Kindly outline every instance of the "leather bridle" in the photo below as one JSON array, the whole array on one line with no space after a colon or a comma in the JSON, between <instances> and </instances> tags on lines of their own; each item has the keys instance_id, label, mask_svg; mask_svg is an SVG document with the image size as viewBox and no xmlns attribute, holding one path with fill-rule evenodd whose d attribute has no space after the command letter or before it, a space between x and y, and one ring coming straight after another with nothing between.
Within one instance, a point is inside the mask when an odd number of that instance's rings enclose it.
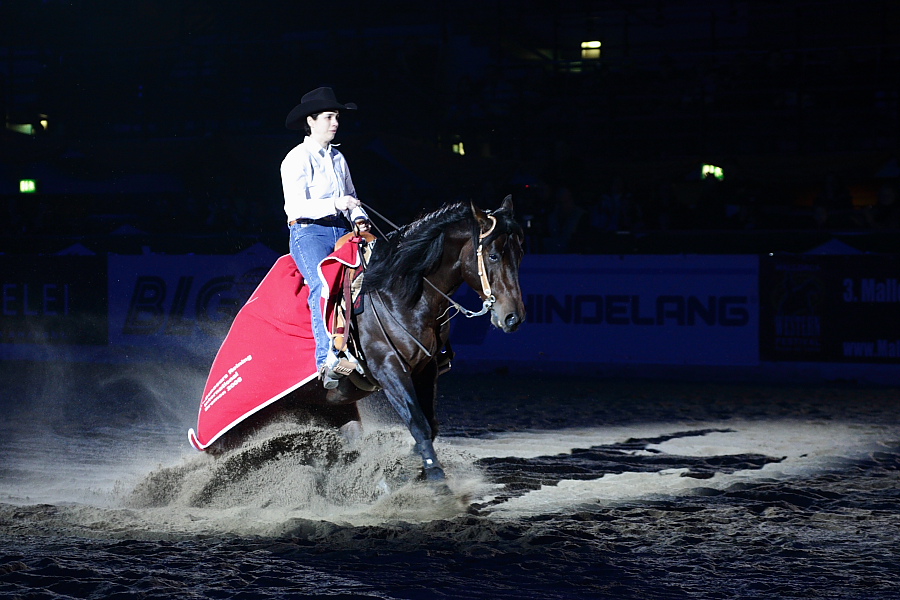
<instances>
[{"instance_id":1,"label":"leather bridle","mask_svg":"<svg viewBox=\"0 0 900 600\"><path fill-rule=\"evenodd\" d=\"M457 311L443 322L442 326L459 313L469 318L480 316L488 313L496 302L488 277L483 255L484 241L496 228L497 220L495 216L488 214L491 225L486 231L479 233L476 252L477 270L482 290L481 295L483 302L481 311L473 311L465 308L431 282L427 277L423 277L424 282L430 286L439 294L451 303L441 316L442 317L453 308ZM400 353L383 324L377 310L372 306L373 314L382 334L400 361L405 372L409 370L407 362ZM393 314L390 310L385 310L407 335L429 358L433 355ZM383 307L387 308L379 293L375 291L374 296ZM366 209L372 209L366 205Z\"/></svg>"},{"instance_id":2,"label":"leather bridle","mask_svg":"<svg viewBox=\"0 0 900 600\"><path fill-rule=\"evenodd\" d=\"M476 252L477 266L477 271L480 281L482 289L481 295L483 302L482 310L476 312L465 308L441 290L426 278L423 279L427 283L437 292L451 303L451 306L457 310L457 314L462 314L469 318L480 316L488 313L496 302L496 298L493 294L484 261L483 250L484 246L483 242L494 230L498 220L492 215L487 215L491 222L490 228L486 231L479 234L478 244Z\"/></svg>"},{"instance_id":3,"label":"leather bridle","mask_svg":"<svg viewBox=\"0 0 900 600\"><path fill-rule=\"evenodd\" d=\"M481 295L483 302L481 311L472 311L462 306L432 283L427 277L423 278L426 283L451 303L451 307L456 309L456 313L449 318L461 313L468 318L480 316L488 313L496 302L487 274L483 254L483 241L496 229L497 221L495 216L488 214L488 218L491 222L491 226L487 231L479 233L478 244L476 253L478 272L482 289ZM401 228L369 205L361 202L364 207L383 220L396 230ZM385 234L376 227L384 238ZM476 208L472 206L473 216Z\"/></svg>"}]
</instances>

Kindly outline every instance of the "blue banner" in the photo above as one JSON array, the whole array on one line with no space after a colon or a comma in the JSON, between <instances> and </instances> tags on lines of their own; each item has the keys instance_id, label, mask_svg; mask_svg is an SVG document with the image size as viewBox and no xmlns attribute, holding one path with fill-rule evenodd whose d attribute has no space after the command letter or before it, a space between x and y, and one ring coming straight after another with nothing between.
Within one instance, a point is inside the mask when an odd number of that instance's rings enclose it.
<instances>
[{"instance_id":1,"label":"blue banner","mask_svg":"<svg viewBox=\"0 0 900 600\"><path fill-rule=\"evenodd\" d=\"M279 256L261 244L238 254L226 256L184 255L109 256L109 337L112 345L127 347L188 348L199 354L207 353L211 360L226 334L235 316Z\"/></svg>"},{"instance_id":2,"label":"blue banner","mask_svg":"<svg viewBox=\"0 0 900 600\"><path fill-rule=\"evenodd\" d=\"M107 320L106 256L35 256L3 255L0 259L0 344L74 345L105 345L108 341Z\"/></svg>"},{"instance_id":3,"label":"blue banner","mask_svg":"<svg viewBox=\"0 0 900 600\"><path fill-rule=\"evenodd\" d=\"M896 256L861 255L789 255L763 257L761 264L761 294L762 298L760 334L762 359L772 361L796 361L900 364L900 260Z\"/></svg>"},{"instance_id":4,"label":"blue banner","mask_svg":"<svg viewBox=\"0 0 900 600\"><path fill-rule=\"evenodd\" d=\"M758 365L758 260L756 256L615 256L537 255L526 257L519 274L527 311L525 324L514 334L505 334L491 327L486 318L473 323L457 316L451 338L460 360L612 364L619 363L719 365ZM473 291L459 296L466 307L478 305Z\"/></svg>"}]
</instances>

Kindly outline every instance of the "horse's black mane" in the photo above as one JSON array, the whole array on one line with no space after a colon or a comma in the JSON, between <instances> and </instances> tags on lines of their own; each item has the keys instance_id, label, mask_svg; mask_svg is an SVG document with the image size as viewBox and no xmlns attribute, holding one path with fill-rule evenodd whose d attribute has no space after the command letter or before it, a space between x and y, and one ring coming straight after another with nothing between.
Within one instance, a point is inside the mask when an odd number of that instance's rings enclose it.
<instances>
[{"instance_id":1,"label":"horse's black mane","mask_svg":"<svg viewBox=\"0 0 900 600\"><path fill-rule=\"evenodd\" d=\"M368 290L392 289L408 302L415 302L421 294L423 286L423 278L437 268L443 252L444 233L449 225L465 221L470 223L473 239L478 237L478 226L470 203L461 202L445 206L418 219L378 240L364 278L364 288ZM518 227L511 215L505 216L506 210L493 213L498 218L498 225L492 237L502 232L508 232Z\"/></svg>"},{"instance_id":2,"label":"horse's black mane","mask_svg":"<svg viewBox=\"0 0 900 600\"><path fill-rule=\"evenodd\" d=\"M471 206L461 203L447 205L412 222L389 234L376 242L372 260L366 272L364 283L365 289L385 289L389 287L399 292L400 296L409 301L415 301L421 293L424 278L436 265L442 254L444 233L447 226L467 219L474 221Z\"/></svg>"}]
</instances>

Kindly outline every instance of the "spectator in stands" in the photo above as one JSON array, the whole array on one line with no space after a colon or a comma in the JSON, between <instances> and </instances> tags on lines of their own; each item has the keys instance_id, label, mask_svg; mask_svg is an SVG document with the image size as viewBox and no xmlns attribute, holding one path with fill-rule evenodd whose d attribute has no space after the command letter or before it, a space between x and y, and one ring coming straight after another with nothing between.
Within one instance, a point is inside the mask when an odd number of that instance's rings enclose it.
<instances>
[{"instance_id":1,"label":"spectator in stands","mask_svg":"<svg viewBox=\"0 0 900 600\"><path fill-rule=\"evenodd\" d=\"M318 264L333 251L337 240L349 231L351 220L359 230L368 230L368 218L357 197L346 160L332 143L338 130L341 110L356 110L356 104L342 104L338 102L332 88L320 87L304 95L299 103L287 116L285 124L288 129L304 131L306 137L288 153L280 166L284 198L284 207L290 232L290 252L309 287L309 302L316 345L316 363L324 386L330 389L337 386L341 377L349 374L356 367L351 361L337 356L327 332L319 305L322 285L317 273Z\"/></svg>"},{"instance_id":2,"label":"spectator in stands","mask_svg":"<svg viewBox=\"0 0 900 600\"><path fill-rule=\"evenodd\" d=\"M851 215L853 208L853 201L851 193L836 173L828 172L825 177L822 188L814 200L813 211L814 222L817 227L830 229L847 227L851 225Z\"/></svg>"},{"instance_id":3,"label":"spectator in stands","mask_svg":"<svg viewBox=\"0 0 900 600\"><path fill-rule=\"evenodd\" d=\"M593 204L589 209L591 226L595 231L617 231L629 228L628 217L629 208L631 203L631 194L626 190L624 179L620 176L614 176L609 189L600 195L599 202Z\"/></svg>"},{"instance_id":4,"label":"spectator in stands","mask_svg":"<svg viewBox=\"0 0 900 600\"><path fill-rule=\"evenodd\" d=\"M516 188L514 194L516 214L520 221L525 235L525 252L539 254L543 252L543 243L546 236L547 213L552 209L551 194L547 185L541 180L536 178Z\"/></svg>"},{"instance_id":5,"label":"spectator in stands","mask_svg":"<svg viewBox=\"0 0 900 600\"><path fill-rule=\"evenodd\" d=\"M865 221L867 226L872 229L896 229L900 228L900 203L897 198L897 188L895 183L884 183L878 191L877 199L875 204L867 207L864 212Z\"/></svg>"},{"instance_id":6,"label":"spectator in stands","mask_svg":"<svg viewBox=\"0 0 900 600\"><path fill-rule=\"evenodd\" d=\"M6 202L6 210L0 226L0 231L4 234L19 235L27 232L27 226L20 210L20 205L16 197L12 196Z\"/></svg>"},{"instance_id":7,"label":"spectator in stands","mask_svg":"<svg viewBox=\"0 0 900 600\"><path fill-rule=\"evenodd\" d=\"M733 229L750 230L759 228L761 221L761 211L759 197L759 191L751 184L743 183L736 190L726 207L726 216L728 225Z\"/></svg>"},{"instance_id":8,"label":"spectator in stands","mask_svg":"<svg viewBox=\"0 0 900 600\"><path fill-rule=\"evenodd\" d=\"M646 221L649 228L653 230L668 231L673 228L673 217L675 210L676 195L674 183L666 179L659 179L655 183L652 193L649 198L646 209Z\"/></svg>"},{"instance_id":9,"label":"spectator in stands","mask_svg":"<svg viewBox=\"0 0 900 600\"><path fill-rule=\"evenodd\" d=\"M589 219L586 211L577 205L569 188L562 186L557 189L554 198L554 206L547 216L546 229L547 235L544 239L543 250L547 253L572 253L590 251L589 243L593 241L589 228Z\"/></svg>"},{"instance_id":10,"label":"spectator in stands","mask_svg":"<svg viewBox=\"0 0 900 600\"><path fill-rule=\"evenodd\" d=\"M708 173L702 178L695 215L695 225L700 228L716 230L724 227L726 218L725 202L723 184L713 173Z\"/></svg>"}]
</instances>

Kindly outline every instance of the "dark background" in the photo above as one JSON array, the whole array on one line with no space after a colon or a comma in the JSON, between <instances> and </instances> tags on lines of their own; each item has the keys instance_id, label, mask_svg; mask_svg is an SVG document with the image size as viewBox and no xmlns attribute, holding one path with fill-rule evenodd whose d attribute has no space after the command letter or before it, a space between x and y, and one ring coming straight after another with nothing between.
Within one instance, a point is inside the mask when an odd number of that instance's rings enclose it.
<instances>
[{"instance_id":1,"label":"dark background","mask_svg":"<svg viewBox=\"0 0 900 600\"><path fill-rule=\"evenodd\" d=\"M892 1L572 1L342 2L334 3L144 0L128 2L0 0L0 101L7 120L0 156L0 192L4 200L2 252L53 253L78 243L92 251L233 252L259 240L281 250L286 241L278 167L283 156L300 138L283 128L284 117L305 92L320 85L333 86L340 101L358 103L359 111L345 114L339 136L361 198L399 224L447 201L470 200L494 207L507 192L514 193L519 214L530 226L529 251L549 251L552 222L564 188L586 215L579 222L581 244L561 248L573 252L742 252L803 251L835 238L863 250L896 251L897 204L878 199L896 196L900 75L900 7ZM589 218L617 182L628 199L617 224ZM582 58L581 41L602 40L600 58ZM702 178L700 168L706 163L722 167L725 179ZM18 181L34 177L38 194L19 194ZM830 177L839 193L832 202L821 192ZM9 126L33 125L31 135ZM466 155L452 151L462 141Z\"/></svg>"}]
</instances>

